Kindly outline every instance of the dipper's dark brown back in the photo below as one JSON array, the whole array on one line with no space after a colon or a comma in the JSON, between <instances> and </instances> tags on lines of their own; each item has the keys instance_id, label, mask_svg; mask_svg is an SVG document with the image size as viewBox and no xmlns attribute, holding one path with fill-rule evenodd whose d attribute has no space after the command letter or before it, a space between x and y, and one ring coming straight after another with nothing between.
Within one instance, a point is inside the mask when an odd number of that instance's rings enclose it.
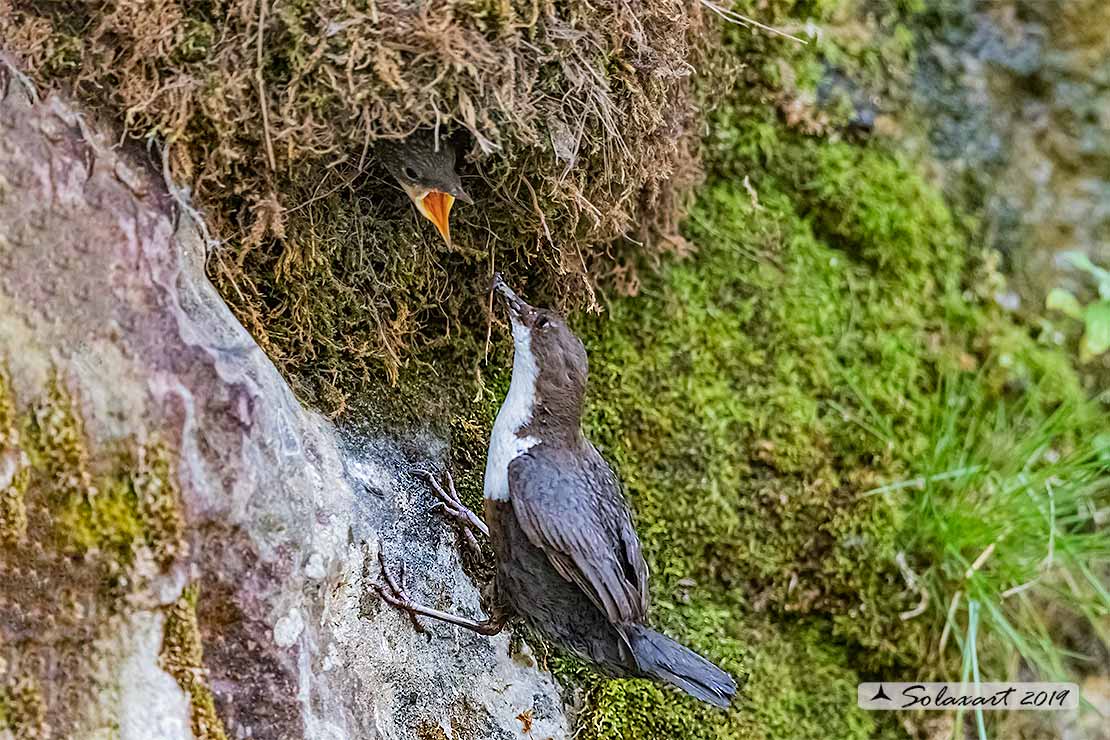
<instances>
[{"instance_id":1,"label":"dipper's dark brown back","mask_svg":"<svg viewBox=\"0 0 1110 740\"><path fill-rule=\"evenodd\" d=\"M737 687L731 676L700 656L645 625L648 607L648 570L616 475L591 443L582 436L580 424L588 369L584 347L557 314L527 305L498 278L495 284L509 308L515 347L512 383L492 433L485 482L485 513L497 559L497 589L510 606L549 638L615 675L651 678L669 683L708 703L726 708Z\"/></svg>"}]
</instances>

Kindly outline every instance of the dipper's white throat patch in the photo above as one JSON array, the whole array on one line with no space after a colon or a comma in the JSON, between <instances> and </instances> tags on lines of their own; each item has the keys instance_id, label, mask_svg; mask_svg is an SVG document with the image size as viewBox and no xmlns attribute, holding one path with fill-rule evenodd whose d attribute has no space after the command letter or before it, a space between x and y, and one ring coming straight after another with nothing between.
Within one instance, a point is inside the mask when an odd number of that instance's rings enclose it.
<instances>
[{"instance_id":1,"label":"dipper's white throat patch","mask_svg":"<svg viewBox=\"0 0 1110 740\"><path fill-rule=\"evenodd\" d=\"M518 432L532 420L539 369L531 347L531 331L513 318L514 356L510 388L497 416L491 435L484 481L484 497L496 501L509 501L508 466L517 457L536 445L540 440L531 436L518 437Z\"/></svg>"}]
</instances>

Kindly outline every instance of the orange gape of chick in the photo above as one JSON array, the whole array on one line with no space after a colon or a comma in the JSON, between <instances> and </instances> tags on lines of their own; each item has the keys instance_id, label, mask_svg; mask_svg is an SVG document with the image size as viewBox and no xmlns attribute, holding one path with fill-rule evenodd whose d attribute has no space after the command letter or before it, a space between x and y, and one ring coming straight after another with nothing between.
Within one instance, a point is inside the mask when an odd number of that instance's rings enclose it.
<instances>
[{"instance_id":1,"label":"orange gape of chick","mask_svg":"<svg viewBox=\"0 0 1110 740\"><path fill-rule=\"evenodd\" d=\"M419 200L415 201L418 208L425 217L433 223L447 244L451 245L449 216L455 197L447 193L431 190Z\"/></svg>"}]
</instances>

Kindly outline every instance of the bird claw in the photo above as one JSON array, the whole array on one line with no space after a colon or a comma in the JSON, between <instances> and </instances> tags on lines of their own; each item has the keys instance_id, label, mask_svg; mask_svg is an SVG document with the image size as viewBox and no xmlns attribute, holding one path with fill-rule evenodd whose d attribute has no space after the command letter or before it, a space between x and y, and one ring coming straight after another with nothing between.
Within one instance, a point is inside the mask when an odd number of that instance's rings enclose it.
<instances>
[{"instance_id":1,"label":"bird claw","mask_svg":"<svg viewBox=\"0 0 1110 740\"><path fill-rule=\"evenodd\" d=\"M383 583L374 583L373 588L382 599L392 606L408 614L416 631L422 634L429 633L418 620L417 615L423 616L458 626L487 636L496 634L502 630L508 618L507 614L498 608L490 618L480 622L416 604L410 600L403 587L403 577L404 569L402 564L400 582L392 577L387 568L381 543L379 540L378 556Z\"/></svg>"},{"instance_id":2,"label":"bird claw","mask_svg":"<svg viewBox=\"0 0 1110 740\"><path fill-rule=\"evenodd\" d=\"M425 635L427 631L417 618L417 607L410 599L403 587L405 569L403 562L399 569L399 579L395 580L388 570L383 550L379 541L378 557L383 584L379 583L372 584L374 589L382 599L394 607L408 614L415 630Z\"/></svg>"},{"instance_id":3,"label":"bird claw","mask_svg":"<svg viewBox=\"0 0 1110 740\"><path fill-rule=\"evenodd\" d=\"M463 504L456 490L453 478L449 471L445 471L446 486L442 485L435 475L429 471L422 469L417 469L414 474L426 479L434 494L441 500L433 505L433 510L439 511L456 520L463 526L464 538L469 546L477 553L481 554L481 549L473 530L476 530L485 536L489 536L488 528L481 518L475 514Z\"/></svg>"},{"instance_id":4,"label":"bird claw","mask_svg":"<svg viewBox=\"0 0 1110 740\"><path fill-rule=\"evenodd\" d=\"M471 517L474 516L468 508L456 505L450 504L444 501L438 501L432 505L432 510L453 519L468 528L472 526Z\"/></svg>"}]
</instances>

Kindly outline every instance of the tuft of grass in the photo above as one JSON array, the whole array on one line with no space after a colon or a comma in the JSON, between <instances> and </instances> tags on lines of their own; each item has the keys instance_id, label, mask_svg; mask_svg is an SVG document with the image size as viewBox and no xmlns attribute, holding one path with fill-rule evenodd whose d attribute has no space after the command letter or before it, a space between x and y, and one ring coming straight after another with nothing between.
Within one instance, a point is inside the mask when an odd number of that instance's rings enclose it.
<instances>
[{"instance_id":1,"label":"tuft of grass","mask_svg":"<svg viewBox=\"0 0 1110 740\"><path fill-rule=\"evenodd\" d=\"M973 686L978 687L981 683L981 673L979 668L978 649L978 634L980 605L977 600L971 599L968 604L968 627L962 650L963 654L963 662L961 674L961 685L968 685L970 676L973 680ZM987 740L983 711L981 707L975 707L974 712L977 732L979 740ZM961 720L964 708L960 707L956 713L956 736L957 740L961 737L963 728Z\"/></svg>"},{"instance_id":2,"label":"tuft of grass","mask_svg":"<svg viewBox=\"0 0 1110 740\"><path fill-rule=\"evenodd\" d=\"M1011 397L993 398L980 394L984 374L948 378L939 393L929 425L929 445L910 465L913 477L875 491L892 498L904 512L898 541L921 565L919 582L929 595L930 610L922 618L929 620L935 666L943 672L952 654L966 650L956 625L972 602L980 605L978 660L999 678L1029 669L1044 680L1072 680L1080 673L1104 664L1110 653L1108 570L1110 566L1110 533L1103 518L1110 501L1110 431L1106 430L1104 402L1071 401L1045 412L1040 388L1030 387Z\"/></svg>"}]
</instances>

